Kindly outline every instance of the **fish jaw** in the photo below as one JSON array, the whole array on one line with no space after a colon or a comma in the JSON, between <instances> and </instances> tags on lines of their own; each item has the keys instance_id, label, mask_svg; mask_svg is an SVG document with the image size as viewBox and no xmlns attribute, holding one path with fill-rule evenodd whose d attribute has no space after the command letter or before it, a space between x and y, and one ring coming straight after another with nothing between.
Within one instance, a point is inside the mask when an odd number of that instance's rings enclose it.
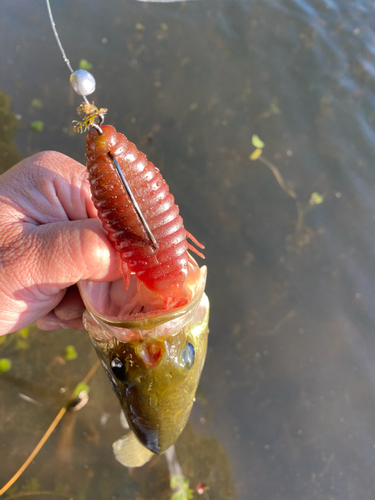
<instances>
[{"instance_id":1,"label":"fish jaw","mask_svg":"<svg viewBox=\"0 0 375 500\"><path fill-rule=\"evenodd\" d=\"M207 266L198 267L189 263L189 270L186 285L188 289L189 299L187 303L179 307L164 308L164 302L157 293L151 291L140 282L133 273L127 288L122 278L112 282L95 282L88 280L78 282L78 287L85 306L98 326L91 325L90 333L95 339L108 341L114 336L120 341L125 341L136 338L142 338L149 335L156 336L171 335L178 332L182 323L187 321L193 314L204 293L207 275Z\"/></svg>"},{"instance_id":2,"label":"fish jaw","mask_svg":"<svg viewBox=\"0 0 375 500\"><path fill-rule=\"evenodd\" d=\"M120 282L111 289L106 288L109 284L80 282L79 287L87 309L84 315L84 323L114 390L120 402L131 430L142 445L155 454L160 454L173 445L185 426L189 416L206 356L208 332L209 302L204 290L206 279L206 268L203 267L193 274L191 299L187 305L172 310L149 310L144 314L114 316L106 314L106 309L98 307L99 313L94 307L96 299L98 304L107 303L108 294L115 303L117 292L123 301L127 297L134 301L134 295L124 295L124 290ZM94 292L90 298L90 291Z\"/></svg>"}]
</instances>

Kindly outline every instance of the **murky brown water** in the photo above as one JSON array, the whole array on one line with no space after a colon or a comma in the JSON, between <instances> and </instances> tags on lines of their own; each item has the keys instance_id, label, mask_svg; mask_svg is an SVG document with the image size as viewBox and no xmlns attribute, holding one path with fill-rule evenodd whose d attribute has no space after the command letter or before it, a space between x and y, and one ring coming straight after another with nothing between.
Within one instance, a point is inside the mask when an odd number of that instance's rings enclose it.
<instances>
[{"instance_id":1,"label":"murky brown water","mask_svg":"<svg viewBox=\"0 0 375 500\"><path fill-rule=\"evenodd\" d=\"M90 62L98 84L94 102L109 108L108 121L128 136L162 171L180 207L187 229L206 245L206 261L209 270L208 293L212 306L208 357L190 423L176 446L179 462L193 489L201 481L209 486L207 499L372 500L375 492L375 369L374 287L375 279L374 125L375 117L375 10L370 0L312 1L214 0L169 4L151 4L117 0L111 1L52 2L56 23L66 51L74 67L83 58ZM1 169L7 168L19 157L54 148L84 163L84 138L73 133L71 124L79 101L68 86L69 75L53 38L44 2L4 0L0 17L0 91L1 134L0 147ZM17 485L19 493L28 488L59 493L73 499L170 499L168 467L163 456L141 470L128 471L115 461L110 444L121 435L118 404L103 373L98 371L91 382L90 403L78 413L67 415ZM16 334L0 346L0 356L13 360L12 370L0 376L0 487L17 470L64 403L65 398L95 362L95 354L86 334L65 331L44 333L32 330L24 346ZM266 143L261 160L250 161L253 133ZM78 358L64 363L61 358L67 344L76 346ZM14 121L5 97L10 96L19 127L14 139ZM43 132L33 132L29 125L38 119L44 123ZM312 192L323 196L323 204L309 205ZM39 406L20 398L20 392L38 401Z\"/></svg>"}]
</instances>

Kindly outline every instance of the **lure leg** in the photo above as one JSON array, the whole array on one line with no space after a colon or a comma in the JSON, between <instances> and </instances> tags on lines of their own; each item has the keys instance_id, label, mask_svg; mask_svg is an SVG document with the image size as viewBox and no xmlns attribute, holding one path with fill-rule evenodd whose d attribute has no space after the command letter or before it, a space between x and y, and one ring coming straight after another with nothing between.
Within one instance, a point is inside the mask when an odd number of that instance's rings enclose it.
<instances>
[{"instance_id":1,"label":"lure leg","mask_svg":"<svg viewBox=\"0 0 375 500\"><path fill-rule=\"evenodd\" d=\"M191 240L199 247L203 249L206 247L200 243L192 234L187 231L186 232L186 236ZM188 242L188 248L202 258L205 259L204 255L196 249L190 244Z\"/></svg>"}]
</instances>

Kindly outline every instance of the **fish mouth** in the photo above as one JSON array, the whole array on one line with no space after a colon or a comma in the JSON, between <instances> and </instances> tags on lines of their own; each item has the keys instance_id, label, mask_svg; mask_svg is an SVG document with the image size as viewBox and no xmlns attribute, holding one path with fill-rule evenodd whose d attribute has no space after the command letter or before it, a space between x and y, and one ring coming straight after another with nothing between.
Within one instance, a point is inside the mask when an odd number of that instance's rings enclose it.
<instances>
[{"instance_id":1,"label":"fish mouth","mask_svg":"<svg viewBox=\"0 0 375 500\"><path fill-rule=\"evenodd\" d=\"M190 300L184 306L168 309L164 309L164 303L158 294L149 290L141 283L137 282L137 277L133 273L127 290L122 279L107 283L85 280L78 283L80 293L87 310L94 321L98 324L99 328L90 328L90 336L99 341L110 341L111 337L115 337L122 342L138 338L144 338L150 335L154 336L163 335L172 335L178 332L182 321L188 321L189 317L193 316L203 296L206 284L207 272L206 266L196 267L189 263L187 286L189 290Z\"/></svg>"},{"instance_id":2,"label":"fish mouth","mask_svg":"<svg viewBox=\"0 0 375 500\"><path fill-rule=\"evenodd\" d=\"M159 446L160 439L159 441L159 436L157 432L155 432L152 434L148 433L144 441L145 445L145 447L151 451L155 454L158 455L165 451L164 449L162 450L160 444ZM166 449L169 447L167 445Z\"/></svg>"}]
</instances>

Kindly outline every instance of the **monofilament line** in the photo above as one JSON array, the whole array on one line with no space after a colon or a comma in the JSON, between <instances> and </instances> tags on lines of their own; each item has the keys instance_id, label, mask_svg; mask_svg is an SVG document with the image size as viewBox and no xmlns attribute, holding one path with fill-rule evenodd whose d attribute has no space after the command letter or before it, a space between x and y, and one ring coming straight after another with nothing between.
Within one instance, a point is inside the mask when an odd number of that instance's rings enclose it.
<instances>
[{"instance_id":1,"label":"monofilament line","mask_svg":"<svg viewBox=\"0 0 375 500\"><path fill-rule=\"evenodd\" d=\"M49 0L46 0L47 8L49 15L52 28L57 42L61 52L64 60L68 67L71 73L73 73L74 72L71 65L69 60L66 55L60 40L59 37L55 24L53 17L51 8Z\"/></svg>"},{"instance_id":2,"label":"monofilament line","mask_svg":"<svg viewBox=\"0 0 375 500\"><path fill-rule=\"evenodd\" d=\"M67 57L64 50L57 31L54 20L49 0L46 0L46 3L52 29L55 37L63 58L69 69L73 75L74 71L70 63L70 61ZM89 102L86 96L82 96L84 100L88 105L90 103Z\"/></svg>"}]
</instances>

